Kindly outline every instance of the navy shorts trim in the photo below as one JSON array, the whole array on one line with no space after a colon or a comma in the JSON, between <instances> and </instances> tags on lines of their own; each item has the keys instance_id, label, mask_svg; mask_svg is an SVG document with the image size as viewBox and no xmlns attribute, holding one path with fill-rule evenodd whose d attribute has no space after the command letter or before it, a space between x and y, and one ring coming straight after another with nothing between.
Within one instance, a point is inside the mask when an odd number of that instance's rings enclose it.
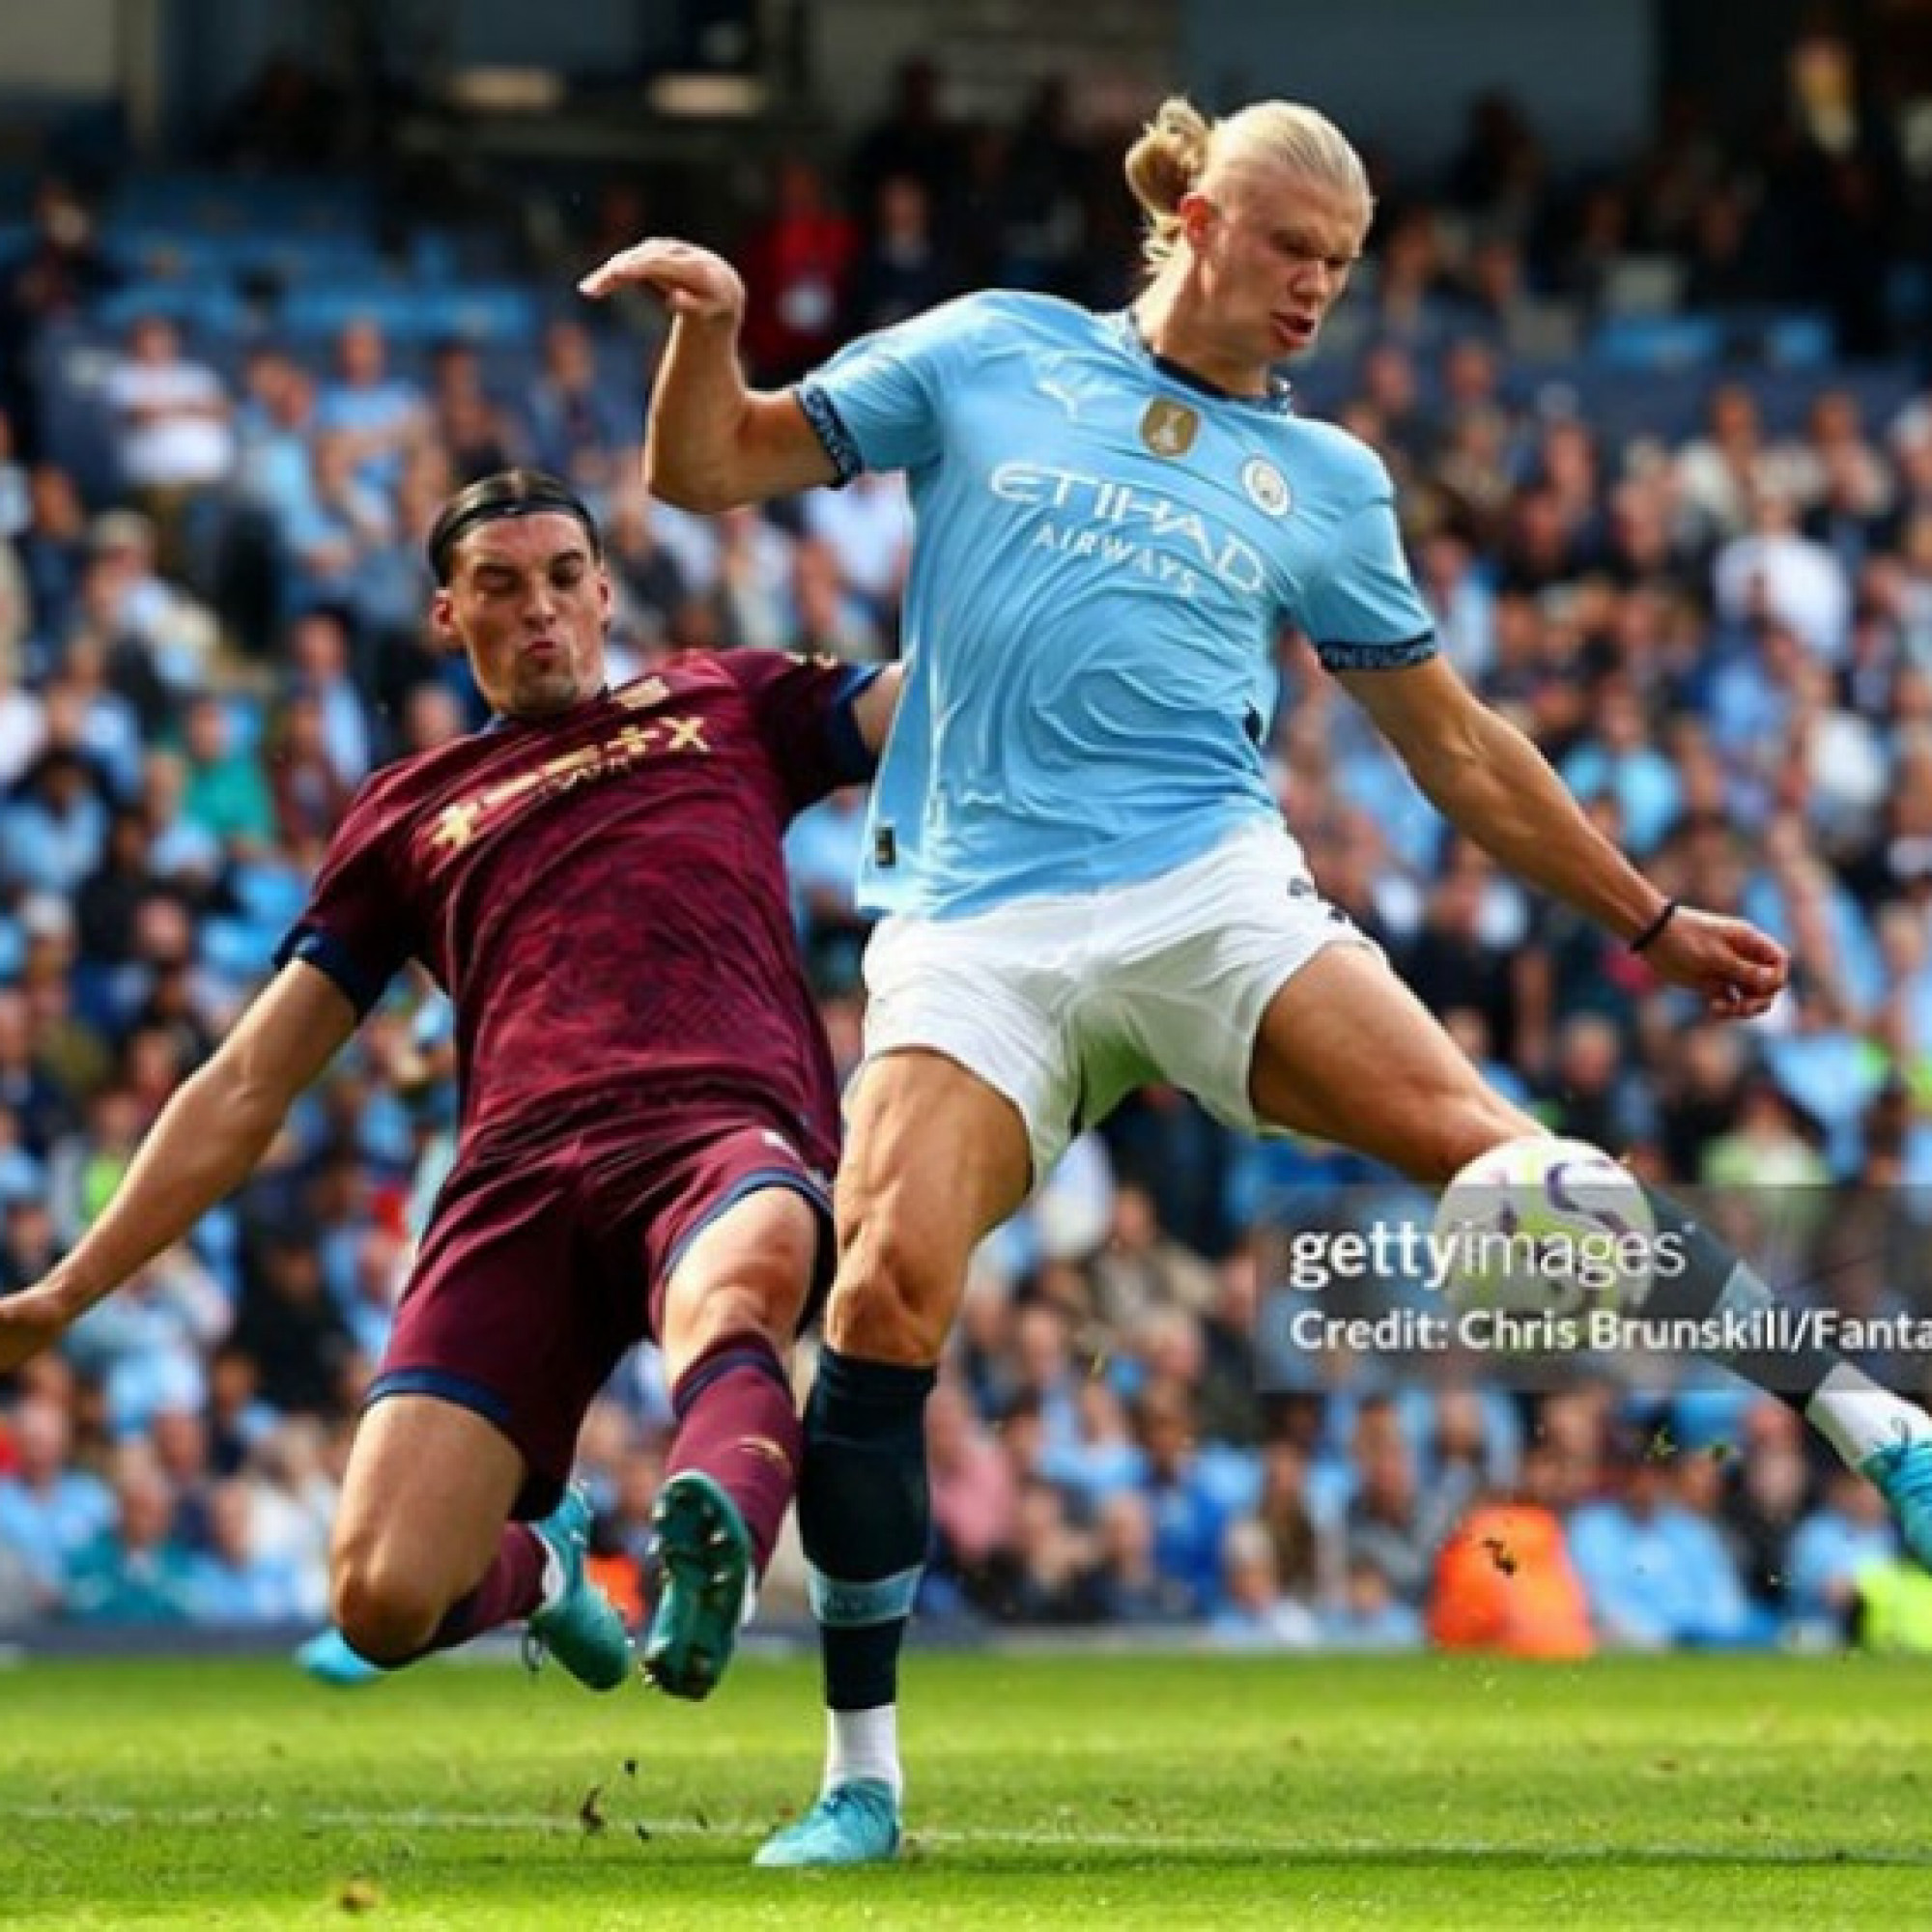
<instances>
[{"instance_id":1,"label":"navy shorts trim","mask_svg":"<svg viewBox=\"0 0 1932 1932\"><path fill-rule=\"evenodd\" d=\"M428 1395L473 1411L507 1434L511 1420L510 1406L500 1394L469 1378L436 1368L406 1368L380 1374L370 1384L362 1405L365 1409L385 1397L400 1395Z\"/></svg>"},{"instance_id":2,"label":"navy shorts trim","mask_svg":"<svg viewBox=\"0 0 1932 1932\"><path fill-rule=\"evenodd\" d=\"M814 1268L814 1295L819 1292L828 1273L832 1251L832 1204L826 1191L795 1169L776 1167L748 1172L707 1207L704 1212L684 1234L666 1256L658 1277L667 1284L687 1251L700 1235L744 1199L756 1192L777 1186L802 1196L817 1212L821 1221L819 1254Z\"/></svg>"}]
</instances>

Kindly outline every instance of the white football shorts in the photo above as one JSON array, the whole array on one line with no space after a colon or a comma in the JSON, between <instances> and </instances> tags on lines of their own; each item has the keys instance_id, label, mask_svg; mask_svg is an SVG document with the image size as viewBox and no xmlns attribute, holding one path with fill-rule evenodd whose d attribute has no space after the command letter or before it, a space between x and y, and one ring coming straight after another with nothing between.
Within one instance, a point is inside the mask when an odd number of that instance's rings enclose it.
<instances>
[{"instance_id":1,"label":"white football shorts","mask_svg":"<svg viewBox=\"0 0 1932 1932\"><path fill-rule=\"evenodd\" d=\"M1262 1132L1249 1094L1253 1045L1264 1011L1279 988L1324 947L1374 944L1316 891L1299 845L1282 826L1259 823L1239 831L1193 862L1143 882L1089 894L1032 897L960 919L890 916L877 927L865 953L867 1063L903 1049L929 1048L955 1060L1013 1102L1027 1122L1036 1184L1046 1176L1072 1139L1144 1083L1166 1083L1190 1092L1212 1116L1238 1130Z\"/></svg>"}]
</instances>

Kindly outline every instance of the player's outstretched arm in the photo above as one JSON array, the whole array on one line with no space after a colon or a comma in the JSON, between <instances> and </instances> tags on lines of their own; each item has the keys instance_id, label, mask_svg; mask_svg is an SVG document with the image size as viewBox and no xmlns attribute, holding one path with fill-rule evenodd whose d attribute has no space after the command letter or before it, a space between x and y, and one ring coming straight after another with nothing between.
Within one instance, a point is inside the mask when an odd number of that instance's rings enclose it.
<instances>
[{"instance_id":1,"label":"player's outstretched arm","mask_svg":"<svg viewBox=\"0 0 1932 1932\"><path fill-rule=\"evenodd\" d=\"M324 973L298 961L282 969L213 1057L172 1097L148 1134L114 1198L74 1247L40 1283L0 1300L0 1372L12 1369L55 1341L75 1319L187 1233L203 1214L245 1179L272 1141L296 1097L340 1049L357 1025L356 1009Z\"/></svg>"},{"instance_id":2,"label":"player's outstretched arm","mask_svg":"<svg viewBox=\"0 0 1932 1932\"><path fill-rule=\"evenodd\" d=\"M580 279L579 290L590 298L604 298L621 287L647 287L665 301L672 317L671 334L652 390L644 451L644 486L667 502L696 512L714 512L832 482L837 469L791 392L775 394L749 390L740 368L738 340L745 303L745 287L735 269L715 253L672 238L653 237L617 253Z\"/></svg>"},{"instance_id":3,"label":"player's outstretched arm","mask_svg":"<svg viewBox=\"0 0 1932 1932\"><path fill-rule=\"evenodd\" d=\"M1788 979L1788 964L1782 947L1747 923L1684 907L1674 909L1595 826L1532 742L1505 719L1480 702L1446 660L1437 657L1407 668L1339 672L1343 685L1363 704L1434 805L1515 874L1556 895L1628 941L1642 937L1645 960L1667 981L1701 993L1715 1016L1740 1019L1765 1011Z\"/></svg>"}]
</instances>

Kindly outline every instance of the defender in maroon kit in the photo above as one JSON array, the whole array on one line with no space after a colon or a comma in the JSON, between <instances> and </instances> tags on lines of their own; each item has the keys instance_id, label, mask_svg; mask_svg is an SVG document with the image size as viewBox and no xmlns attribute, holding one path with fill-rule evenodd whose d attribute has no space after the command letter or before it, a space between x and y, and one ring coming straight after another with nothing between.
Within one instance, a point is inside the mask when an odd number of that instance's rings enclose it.
<instances>
[{"instance_id":1,"label":"defender in maroon kit","mask_svg":"<svg viewBox=\"0 0 1932 1932\"><path fill-rule=\"evenodd\" d=\"M766 1561L796 1480L800 1431L783 1361L828 1263L837 1100L832 1066L796 952L780 838L792 814L836 786L868 775L896 701L897 674L754 651L684 657L612 691L603 669L611 593L593 520L565 485L537 471L507 471L470 486L448 502L430 536L438 628L468 658L497 716L486 729L377 773L340 825L271 981L220 1049L164 1109L110 1208L43 1283L0 1302L0 1370L16 1365L181 1235L252 1170L298 1092L325 1067L401 966L418 960L452 998L463 1110L457 1161L432 1214L351 1457L331 1557L335 1620L356 1654L391 1666L521 1615L575 1675L603 1689L622 1679L629 1653L613 1612L582 1576L583 1505L565 1487L582 1411L626 1348L648 1333L664 1348L678 1423L657 1518L665 1576L644 1666L668 1690L702 1696L727 1660L746 1588Z\"/></svg>"}]
</instances>

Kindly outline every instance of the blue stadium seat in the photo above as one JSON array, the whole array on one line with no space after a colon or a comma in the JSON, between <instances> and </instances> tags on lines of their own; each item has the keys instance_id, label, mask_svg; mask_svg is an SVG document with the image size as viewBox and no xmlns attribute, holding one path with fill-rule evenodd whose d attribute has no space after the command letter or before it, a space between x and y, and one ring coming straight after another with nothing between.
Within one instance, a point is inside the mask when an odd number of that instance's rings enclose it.
<instances>
[{"instance_id":1,"label":"blue stadium seat","mask_svg":"<svg viewBox=\"0 0 1932 1932\"><path fill-rule=\"evenodd\" d=\"M477 285L427 288L364 283L292 288L280 307L280 323L288 334L298 341L331 338L355 319L371 319L396 342L423 344L453 337L477 342L533 343L541 323L540 303L532 291L510 285Z\"/></svg>"},{"instance_id":2,"label":"blue stadium seat","mask_svg":"<svg viewBox=\"0 0 1932 1932\"><path fill-rule=\"evenodd\" d=\"M296 921L307 898L306 875L295 866L252 862L234 866L228 881L245 920L257 926L284 930Z\"/></svg>"},{"instance_id":3,"label":"blue stadium seat","mask_svg":"<svg viewBox=\"0 0 1932 1932\"><path fill-rule=\"evenodd\" d=\"M368 280L382 276L385 266L371 242L360 235L259 229L213 234L185 227L131 224L124 221L115 223L103 236L114 256L137 274L157 279L217 279L238 285L245 278L269 278L290 285L306 277Z\"/></svg>"},{"instance_id":4,"label":"blue stadium seat","mask_svg":"<svg viewBox=\"0 0 1932 1932\"><path fill-rule=\"evenodd\" d=\"M134 226L185 229L209 235L256 233L355 237L374 242L376 209L374 195L367 184L336 177L279 176L268 178L183 173L130 175L111 204L110 219Z\"/></svg>"},{"instance_id":5,"label":"blue stadium seat","mask_svg":"<svg viewBox=\"0 0 1932 1932\"><path fill-rule=\"evenodd\" d=\"M103 327L118 334L142 315L163 314L185 327L216 339L234 341L250 333L254 322L249 305L229 283L198 279L148 280L129 283L108 294L96 308L96 318Z\"/></svg>"},{"instance_id":6,"label":"blue stadium seat","mask_svg":"<svg viewBox=\"0 0 1932 1932\"><path fill-rule=\"evenodd\" d=\"M1724 327L1715 316L1697 314L1670 316L1632 315L1613 317L1603 323L1590 340L1589 358L1606 367L1659 371L1709 366L1719 358L1724 347Z\"/></svg>"}]
</instances>

